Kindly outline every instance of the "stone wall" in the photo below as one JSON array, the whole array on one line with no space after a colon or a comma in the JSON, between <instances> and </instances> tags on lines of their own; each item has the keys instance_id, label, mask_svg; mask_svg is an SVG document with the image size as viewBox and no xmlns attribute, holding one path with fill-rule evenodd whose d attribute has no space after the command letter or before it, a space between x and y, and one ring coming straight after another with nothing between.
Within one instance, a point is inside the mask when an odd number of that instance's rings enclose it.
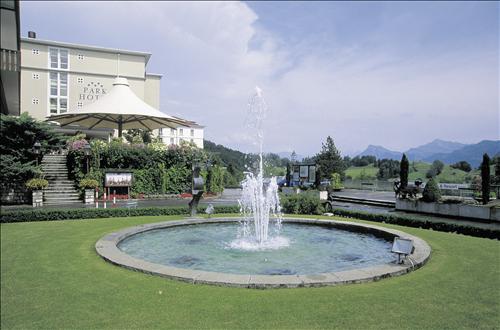
<instances>
[{"instance_id":1,"label":"stone wall","mask_svg":"<svg viewBox=\"0 0 500 330\"><path fill-rule=\"evenodd\" d=\"M31 204L31 193L27 190L23 184L7 187L3 185L1 187L1 205L26 204Z\"/></svg>"},{"instance_id":2,"label":"stone wall","mask_svg":"<svg viewBox=\"0 0 500 330\"><path fill-rule=\"evenodd\" d=\"M497 207L492 207L477 205L457 204L429 203L417 200L397 199L396 202L396 210L400 210L405 211L449 216L454 217L472 218L476 219L496 221L500 221L500 209Z\"/></svg>"}]
</instances>

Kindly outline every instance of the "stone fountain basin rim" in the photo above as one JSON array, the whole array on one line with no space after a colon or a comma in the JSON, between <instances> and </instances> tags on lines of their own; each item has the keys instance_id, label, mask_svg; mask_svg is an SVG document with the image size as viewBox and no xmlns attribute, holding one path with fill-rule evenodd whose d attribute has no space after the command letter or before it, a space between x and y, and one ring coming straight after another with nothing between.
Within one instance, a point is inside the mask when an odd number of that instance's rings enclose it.
<instances>
[{"instance_id":1,"label":"stone fountain basin rim","mask_svg":"<svg viewBox=\"0 0 500 330\"><path fill-rule=\"evenodd\" d=\"M413 263L397 264L385 264L352 270L326 273L302 275L257 275L251 274L247 275L213 272L180 268L157 264L133 257L120 250L117 245L123 240L138 233L159 229L177 226L230 222L237 222L239 218L211 218L209 219L188 219L176 221L169 221L147 224L131 227L106 235L97 241L95 245L96 252L106 261L119 266L153 275L194 283L251 288L307 287L331 285L338 285L376 281L383 278L403 275L424 265L430 257L431 248L424 240L401 231L373 225L334 220L305 218L284 218L283 222L297 223L311 225L322 225L331 226L343 230L368 232L387 239L398 237L412 239L415 249L410 256Z\"/></svg>"}]
</instances>

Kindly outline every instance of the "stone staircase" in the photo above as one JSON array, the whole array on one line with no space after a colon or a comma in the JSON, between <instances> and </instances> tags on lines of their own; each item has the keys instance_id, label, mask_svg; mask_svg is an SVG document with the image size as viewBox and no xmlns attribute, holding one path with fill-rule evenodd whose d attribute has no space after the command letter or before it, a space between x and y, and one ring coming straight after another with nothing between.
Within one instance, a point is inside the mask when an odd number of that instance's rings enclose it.
<instances>
[{"instance_id":1,"label":"stone staircase","mask_svg":"<svg viewBox=\"0 0 500 330\"><path fill-rule=\"evenodd\" d=\"M68 179L68 170L66 164L66 155L44 155L42 162L42 166L45 178L49 182L49 186L44 190L44 205L62 205L74 203L82 203L79 197L79 192L75 189L74 182Z\"/></svg>"}]
</instances>

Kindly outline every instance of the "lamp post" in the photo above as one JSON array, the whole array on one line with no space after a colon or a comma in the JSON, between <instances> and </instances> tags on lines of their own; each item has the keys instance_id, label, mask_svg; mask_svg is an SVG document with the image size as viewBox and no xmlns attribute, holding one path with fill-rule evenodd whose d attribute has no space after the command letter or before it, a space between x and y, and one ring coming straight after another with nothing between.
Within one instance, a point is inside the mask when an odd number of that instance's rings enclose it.
<instances>
[{"instance_id":1,"label":"lamp post","mask_svg":"<svg viewBox=\"0 0 500 330\"><path fill-rule=\"evenodd\" d=\"M86 144L83 148L85 157L86 159L86 174L90 173L89 172L89 159L91 152L91 148L89 144Z\"/></svg>"},{"instance_id":2,"label":"lamp post","mask_svg":"<svg viewBox=\"0 0 500 330\"><path fill-rule=\"evenodd\" d=\"M41 152L41 146L40 142L36 141L33 146L33 152L36 156L36 163L38 167L39 160L39 156Z\"/></svg>"}]
</instances>

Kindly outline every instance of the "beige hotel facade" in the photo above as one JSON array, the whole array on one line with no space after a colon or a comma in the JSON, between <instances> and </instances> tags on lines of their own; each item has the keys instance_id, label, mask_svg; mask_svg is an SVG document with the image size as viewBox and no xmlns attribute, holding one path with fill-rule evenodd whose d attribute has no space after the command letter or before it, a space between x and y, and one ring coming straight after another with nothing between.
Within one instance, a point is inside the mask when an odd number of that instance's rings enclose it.
<instances>
[{"instance_id":1,"label":"beige hotel facade","mask_svg":"<svg viewBox=\"0 0 500 330\"><path fill-rule=\"evenodd\" d=\"M33 33L30 38L21 38L21 81L20 104L21 112L27 112L33 117L39 120L45 120L52 115L65 113L69 111L78 109L104 96L112 88L114 80L118 75L127 79L133 92L146 103L161 111L160 104L160 83L163 75L145 72L151 53L107 48L37 39ZM199 124L192 127L180 127L176 129L165 128L152 132L155 136L159 135L164 143L178 145L183 141L194 142L198 147L203 148L203 133L204 127Z\"/></svg>"}]
</instances>

